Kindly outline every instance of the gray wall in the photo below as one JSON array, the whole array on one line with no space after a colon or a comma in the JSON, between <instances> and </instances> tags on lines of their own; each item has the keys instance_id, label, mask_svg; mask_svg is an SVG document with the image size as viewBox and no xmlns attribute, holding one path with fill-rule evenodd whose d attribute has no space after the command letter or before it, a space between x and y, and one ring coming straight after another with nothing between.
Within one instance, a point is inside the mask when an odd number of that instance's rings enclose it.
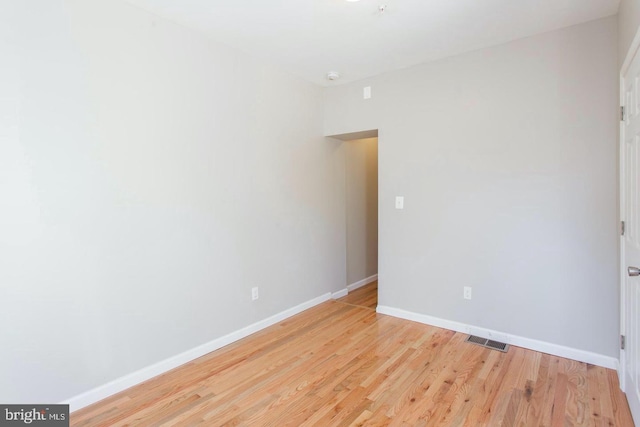
<instances>
[{"instance_id":1,"label":"gray wall","mask_svg":"<svg viewBox=\"0 0 640 427\"><path fill-rule=\"evenodd\" d=\"M613 17L333 88L325 91L325 134L332 135L379 128L379 304L615 357L618 353L617 174L617 19ZM394 210L394 196L405 196L405 210ZM362 100L362 87L372 85L373 99ZM463 286L473 286L473 300L463 300Z\"/></svg>"},{"instance_id":2,"label":"gray wall","mask_svg":"<svg viewBox=\"0 0 640 427\"><path fill-rule=\"evenodd\" d=\"M57 402L219 337L298 304L345 287L345 171L343 147L322 137L322 89L213 43L198 34L138 10L118 0L23 0L0 2L0 280L0 402ZM260 286L260 300L251 302L250 287Z\"/></svg>"},{"instance_id":3,"label":"gray wall","mask_svg":"<svg viewBox=\"0 0 640 427\"><path fill-rule=\"evenodd\" d=\"M618 53L618 57L620 65L623 63L632 42L640 26L640 0L621 0L620 3L618 17L619 34Z\"/></svg>"},{"instance_id":4,"label":"gray wall","mask_svg":"<svg viewBox=\"0 0 640 427\"><path fill-rule=\"evenodd\" d=\"M346 168L346 180L347 276L347 284L353 284L378 273L378 192L377 137L345 142Z\"/></svg>"}]
</instances>

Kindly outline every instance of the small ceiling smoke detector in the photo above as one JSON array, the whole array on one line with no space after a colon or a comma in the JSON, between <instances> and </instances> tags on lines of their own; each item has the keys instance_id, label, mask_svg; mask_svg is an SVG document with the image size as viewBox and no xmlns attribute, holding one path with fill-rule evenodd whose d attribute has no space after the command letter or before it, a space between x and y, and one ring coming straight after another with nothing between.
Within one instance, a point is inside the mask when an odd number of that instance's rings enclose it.
<instances>
[{"instance_id":1,"label":"small ceiling smoke detector","mask_svg":"<svg viewBox=\"0 0 640 427\"><path fill-rule=\"evenodd\" d=\"M340 78L340 74L339 73L334 71L330 71L329 73L328 71L326 78L331 81L332 81L336 80Z\"/></svg>"}]
</instances>

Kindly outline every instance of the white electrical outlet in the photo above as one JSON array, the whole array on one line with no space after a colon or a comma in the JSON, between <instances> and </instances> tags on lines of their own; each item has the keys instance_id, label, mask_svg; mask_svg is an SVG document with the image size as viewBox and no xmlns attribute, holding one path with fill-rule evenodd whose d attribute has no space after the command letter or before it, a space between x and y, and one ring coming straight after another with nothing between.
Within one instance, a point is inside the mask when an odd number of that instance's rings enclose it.
<instances>
[{"instance_id":1,"label":"white electrical outlet","mask_svg":"<svg viewBox=\"0 0 640 427\"><path fill-rule=\"evenodd\" d=\"M252 290L252 300L257 300L259 297L259 288L257 287L253 287Z\"/></svg>"},{"instance_id":2,"label":"white electrical outlet","mask_svg":"<svg viewBox=\"0 0 640 427\"><path fill-rule=\"evenodd\" d=\"M464 299L471 300L472 298L472 288L470 287L464 287L464 291L463 295Z\"/></svg>"}]
</instances>

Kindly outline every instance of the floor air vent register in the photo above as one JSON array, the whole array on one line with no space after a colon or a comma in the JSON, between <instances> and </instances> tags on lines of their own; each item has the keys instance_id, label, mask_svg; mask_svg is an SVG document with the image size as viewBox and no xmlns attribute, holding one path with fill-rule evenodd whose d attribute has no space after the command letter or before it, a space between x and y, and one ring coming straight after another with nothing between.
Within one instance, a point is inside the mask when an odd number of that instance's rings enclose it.
<instances>
[{"instance_id":1,"label":"floor air vent register","mask_svg":"<svg viewBox=\"0 0 640 427\"><path fill-rule=\"evenodd\" d=\"M491 340L476 336L470 335L465 342L496 350L507 353L509 345L507 344Z\"/></svg>"}]
</instances>

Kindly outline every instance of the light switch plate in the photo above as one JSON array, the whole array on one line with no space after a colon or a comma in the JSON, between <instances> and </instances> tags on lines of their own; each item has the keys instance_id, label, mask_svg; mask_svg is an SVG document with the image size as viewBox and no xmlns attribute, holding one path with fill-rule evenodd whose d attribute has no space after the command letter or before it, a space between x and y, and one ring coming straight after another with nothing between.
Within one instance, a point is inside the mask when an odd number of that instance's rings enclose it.
<instances>
[{"instance_id":1,"label":"light switch plate","mask_svg":"<svg viewBox=\"0 0 640 427\"><path fill-rule=\"evenodd\" d=\"M398 209L404 209L404 197L402 196L396 196L395 203L395 208Z\"/></svg>"}]
</instances>

